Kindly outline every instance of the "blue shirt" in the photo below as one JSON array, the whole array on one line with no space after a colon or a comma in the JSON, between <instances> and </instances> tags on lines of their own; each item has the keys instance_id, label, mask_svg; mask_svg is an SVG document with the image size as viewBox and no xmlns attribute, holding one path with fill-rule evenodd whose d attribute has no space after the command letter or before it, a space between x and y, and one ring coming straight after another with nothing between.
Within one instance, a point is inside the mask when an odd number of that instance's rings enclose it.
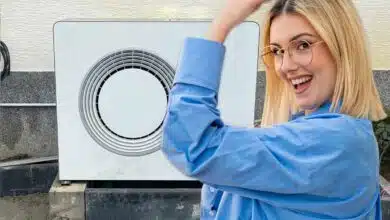
<instances>
[{"instance_id":1,"label":"blue shirt","mask_svg":"<svg viewBox=\"0 0 390 220\"><path fill-rule=\"evenodd\" d=\"M186 175L196 179L203 183L201 199L201 219L305 220L322 219L333 219L366 220L381 219L378 152L377 144L370 121L328 111L331 104L326 103L310 115L298 115L285 123L266 128L256 128L236 127L225 123L221 120L217 97L226 47L220 43L200 38L187 38L182 52L172 88L170 92L168 110L163 126L163 143L162 150L169 161L178 169Z\"/></svg>"}]
</instances>

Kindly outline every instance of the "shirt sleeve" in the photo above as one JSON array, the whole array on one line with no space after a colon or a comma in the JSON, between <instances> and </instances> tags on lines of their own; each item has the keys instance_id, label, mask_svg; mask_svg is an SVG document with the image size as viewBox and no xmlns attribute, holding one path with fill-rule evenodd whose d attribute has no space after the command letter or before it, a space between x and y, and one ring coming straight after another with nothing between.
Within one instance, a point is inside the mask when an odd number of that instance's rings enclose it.
<instances>
[{"instance_id":1,"label":"shirt sleeve","mask_svg":"<svg viewBox=\"0 0 390 220\"><path fill-rule=\"evenodd\" d=\"M334 215L336 208L340 218L354 215L372 206L377 190L378 171L375 139L369 130L370 124L361 123L349 117L332 113L314 115L266 128L255 128L237 127L226 124L222 121L217 106L217 98L225 48L222 44L198 38L189 38L185 43L173 86L170 92L167 114L164 122L162 150L170 162L184 174L217 188L264 201L276 205L294 209Z\"/></svg>"}]
</instances>

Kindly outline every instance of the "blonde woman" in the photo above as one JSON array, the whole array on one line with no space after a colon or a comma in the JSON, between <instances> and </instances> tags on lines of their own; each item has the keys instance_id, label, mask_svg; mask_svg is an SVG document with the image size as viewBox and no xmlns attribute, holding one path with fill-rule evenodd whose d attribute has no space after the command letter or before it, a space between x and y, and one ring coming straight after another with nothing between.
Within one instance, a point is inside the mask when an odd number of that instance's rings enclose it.
<instances>
[{"instance_id":1,"label":"blonde woman","mask_svg":"<svg viewBox=\"0 0 390 220\"><path fill-rule=\"evenodd\" d=\"M163 144L162 150L173 165L182 172L204 183L201 200L201 219L235 219L278 220L339 219L362 220L381 219L378 158L377 144L371 122L386 117L374 81L363 27L352 0L278 0L273 2L263 29L263 59L266 66L266 93L261 127L241 128L224 124L220 117L216 98L219 88L221 68L225 51L224 42L230 31L263 4L264 0L227 0L226 6L214 20L205 38L187 38L173 87L170 94L169 107L164 125Z\"/></svg>"}]
</instances>

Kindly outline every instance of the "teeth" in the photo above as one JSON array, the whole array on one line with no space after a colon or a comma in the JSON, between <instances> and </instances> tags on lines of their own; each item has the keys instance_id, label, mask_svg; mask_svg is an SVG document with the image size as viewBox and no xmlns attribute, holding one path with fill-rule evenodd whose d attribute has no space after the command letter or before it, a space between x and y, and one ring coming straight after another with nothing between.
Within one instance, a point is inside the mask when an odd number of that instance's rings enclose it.
<instances>
[{"instance_id":1,"label":"teeth","mask_svg":"<svg viewBox=\"0 0 390 220\"><path fill-rule=\"evenodd\" d=\"M294 86L308 81L312 78L308 76L307 76L297 79L292 80L292 83Z\"/></svg>"}]
</instances>

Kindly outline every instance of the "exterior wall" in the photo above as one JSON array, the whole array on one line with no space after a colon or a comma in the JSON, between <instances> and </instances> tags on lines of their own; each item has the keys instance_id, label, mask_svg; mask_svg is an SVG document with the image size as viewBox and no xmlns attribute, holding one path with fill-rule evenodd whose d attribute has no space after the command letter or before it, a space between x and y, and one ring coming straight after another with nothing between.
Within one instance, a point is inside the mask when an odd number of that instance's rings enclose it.
<instances>
[{"instance_id":1,"label":"exterior wall","mask_svg":"<svg viewBox=\"0 0 390 220\"><path fill-rule=\"evenodd\" d=\"M52 26L55 21L68 18L132 19L211 19L223 5L226 0L196 0L192 1L184 0L105 0L98 1L92 0L41 0L37 1L25 0L0 0L0 39L6 42L9 47L12 58L12 71L53 71ZM373 60L374 68L379 70L390 69L390 21L389 16L390 6L386 0L373 0L369 1L361 0L354 0L364 22L371 45L373 53ZM248 19L262 24L262 15L269 6L266 6Z\"/></svg>"}]
</instances>

